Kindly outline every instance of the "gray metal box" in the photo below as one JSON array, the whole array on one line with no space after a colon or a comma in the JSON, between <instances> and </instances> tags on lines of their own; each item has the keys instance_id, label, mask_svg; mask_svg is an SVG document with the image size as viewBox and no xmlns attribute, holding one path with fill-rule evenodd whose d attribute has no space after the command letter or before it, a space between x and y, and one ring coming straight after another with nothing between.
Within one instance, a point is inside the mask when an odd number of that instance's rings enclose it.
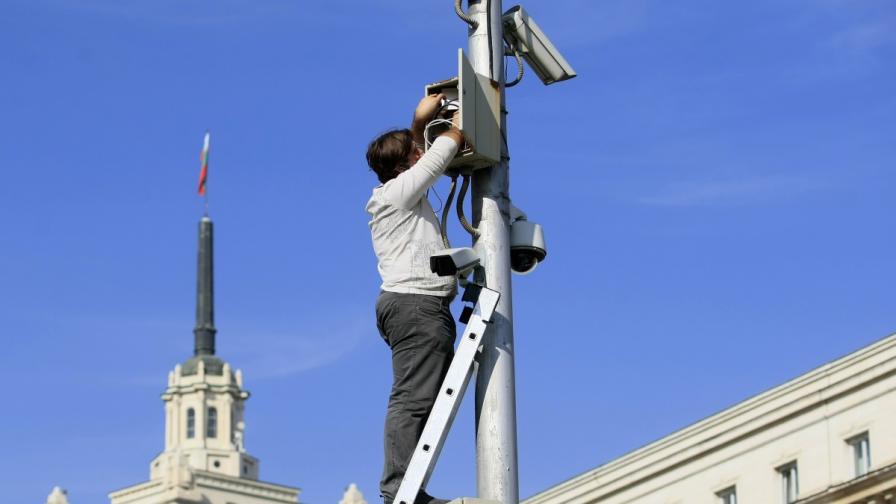
<instances>
[{"instance_id":1,"label":"gray metal box","mask_svg":"<svg viewBox=\"0 0 896 504\"><path fill-rule=\"evenodd\" d=\"M430 84L425 87L425 96L442 93L451 99L459 99L459 112L460 126L465 138L465 144L449 165L448 170L464 172L493 165L500 161L502 136L500 126L500 90L498 84L487 77L476 73L462 49L458 49L458 77Z\"/></svg>"}]
</instances>

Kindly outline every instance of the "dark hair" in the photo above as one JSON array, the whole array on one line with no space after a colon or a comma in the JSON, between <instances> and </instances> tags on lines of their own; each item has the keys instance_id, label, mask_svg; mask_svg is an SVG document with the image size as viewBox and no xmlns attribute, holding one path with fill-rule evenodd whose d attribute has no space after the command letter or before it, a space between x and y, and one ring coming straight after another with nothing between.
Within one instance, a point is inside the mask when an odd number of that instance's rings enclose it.
<instances>
[{"instance_id":1,"label":"dark hair","mask_svg":"<svg viewBox=\"0 0 896 504\"><path fill-rule=\"evenodd\" d=\"M381 184L389 181L408 168L408 159L416 147L414 142L413 133L408 129L394 129L382 134L370 143L367 150L366 157L369 167L376 173Z\"/></svg>"}]
</instances>

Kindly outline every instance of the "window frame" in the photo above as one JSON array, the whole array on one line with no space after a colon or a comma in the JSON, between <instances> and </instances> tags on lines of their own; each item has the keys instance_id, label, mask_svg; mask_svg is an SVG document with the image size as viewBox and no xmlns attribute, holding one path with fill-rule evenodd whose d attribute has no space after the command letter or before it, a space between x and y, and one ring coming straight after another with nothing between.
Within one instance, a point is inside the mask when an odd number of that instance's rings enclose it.
<instances>
[{"instance_id":1,"label":"window frame","mask_svg":"<svg viewBox=\"0 0 896 504\"><path fill-rule=\"evenodd\" d=\"M872 465L870 447L870 436L868 430L844 440L849 446L852 454L853 468L853 476L856 478L864 476L871 472Z\"/></svg>"},{"instance_id":2,"label":"window frame","mask_svg":"<svg viewBox=\"0 0 896 504\"><path fill-rule=\"evenodd\" d=\"M737 504L737 499L736 484L716 492L716 495L720 504Z\"/></svg>"},{"instance_id":3,"label":"window frame","mask_svg":"<svg viewBox=\"0 0 896 504\"><path fill-rule=\"evenodd\" d=\"M195 421L196 417L194 408L191 407L186 410L186 438L191 439L195 438Z\"/></svg>"},{"instance_id":4,"label":"window frame","mask_svg":"<svg viewBox=\"0 0 896 504\"><path fill-rule=\"evenodd\" d=\"M781 492L782 498L781 502L784 504L791 504L799 499L799 477L797 460L785 464L775 468L781 480Z\"/></svg>"},{"instance_id":5,"label":"window frame","mask_svg":"<svg viewBox=\"0 0 896 504\"><path fill-rule=\"evenodd\" d=\"M206 438L217 438L218 422L217 407L210 407L207 409L206 422Z\"/></svg>"}]
</instances>

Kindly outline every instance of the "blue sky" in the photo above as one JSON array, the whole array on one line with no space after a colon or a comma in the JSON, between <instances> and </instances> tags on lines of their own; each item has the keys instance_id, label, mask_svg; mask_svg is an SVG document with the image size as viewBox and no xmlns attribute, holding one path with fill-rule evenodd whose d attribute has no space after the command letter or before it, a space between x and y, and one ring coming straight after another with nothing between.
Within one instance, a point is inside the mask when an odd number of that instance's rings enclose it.
<instances>
[{"instance_id":1,"label":"blue sky","mask_svg":"<svg viewBox=\"0 0 896 504\"><path fill-rule=\"evenodd\" d=\"M72 504L107 503L105 493L147 479L149 462L163 446L162 392L168 370L191 354L194 306L196 229L203 203L194 193L203 131L212 130L209 198L215 223L218 354L242 370L252 397L247 405L247 448L261 460L261 479L297 486L308 504L335 504L352 481L374 504L381 461L381 428L390 376L388 351L374 328L373 303L379 285L363 207L375 180L363 161L369 138L390 127L406 125L426 83L453 76L456 48L466 46L466 30L449 2L244 0L4 0L0 26L0 328L7 413L0 418L6 456L0 462L0 481L7 502L42 503L54 484L69 488ZM896 156L896 7L890 0L760 0L749 2L626 0L532 0L524 5L580 74L573 80L544 88L531 73L508 96L513 201L546 228L548 258L531 276L514 277L521 496L532 494L894 332L894 160ZM473 415L469 399L462 408L429 487L443 497L475 494ZM452 226L454 244L467 242L462 229Z\"/></svg>"}]
</instances>

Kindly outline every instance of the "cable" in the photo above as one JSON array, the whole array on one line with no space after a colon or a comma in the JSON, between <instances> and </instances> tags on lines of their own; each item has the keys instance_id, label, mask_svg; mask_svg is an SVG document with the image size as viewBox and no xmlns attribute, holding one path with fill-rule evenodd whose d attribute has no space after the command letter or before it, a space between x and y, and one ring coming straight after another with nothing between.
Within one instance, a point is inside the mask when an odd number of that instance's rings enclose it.
<instances>
[{"instance_id":1,"label":"cable","mask_svg":"<svg viewBox=\"0 0 896 504\"><path fill-rule=\"evenodd\" d=\"M492 23L491 0L486 0L486 5L485 5L488 30L487 34L489 61L489 76L492 80L496 80L495 75L496 71L495 67L493 43L491 30ZM502 45L502 51L503 49L503 43Z\"/></svg>"},{"instance_id":2,"label":"cable","mask_svg":"<svg viewBox=\"0 0 896 504\"><path fill-rule=\"evenodd\" d=\"M439 201L440 205L439 209L433 211L437 213L440 211L445 207L444 203L441 198L437 191L436 191L434 185L427 190L426 195L428 199L428 197L430 190L434 194ZM449 201L449 205L450 207L450 203Z\"/></svg>"},{"instance_id":3,"label":"cable","mask_svg":"<svg viewBox=\"0 0 896 504\"><path fill-rule=\"evenodd\" d=\"M434 140L430 138L429 131L431 127L437 125L442 124L446 124L450 127L454 125L451 119L436 119L431 121L425 126L423 135L424 137L425 149L426 147L427 151L432 144Z\"/></svg>"},{"instance_id":4,"label":"cable","mask_svg":"<svg viewBox=\"0 0 896 504\"><path fill-rule=\"evenodd\" d=\"M459 110L460 106L459 99L451 99L445 98L444 103L440 105L440 107L435 115L437 117L445 111L449 111L453 112Z\"/></svg>"},{"instance_id":5,"label":"cable","mask_svg":"<svg viewBox=\"0 0 896 504\"><path fill-rule=\"evenodd\" d=\"M451 175L451 186L446 200L446 204L443 206L441 220L441 226L440 231L443 243L446 248L451 248L447 232L447 218L450 212L450 208L455 194L456 187L457 175Z\"/></svg>"},{"instance_id":6,"label":"cable","mask_svg":"<svg viewBox=\"0 0 896 504\"><path fill-rule=\"evenodd\" d=\"M437 118L430 121L424 128L424 150L428 150L434 140L430 138L429 131L430 127L441 124L449 124L449 128L453 126L453 116L460 108L459 100L446 98L433 116L433 117ZM444 112L450 112L450 116L444 116Z\"/></svg>"},{"instance_id":7,"label":"cable","mask_svg":"<svg viewBox=\"0 0 896 504\"><path fill-rule=\"evenodd\" d=\"M435 118L446 119L450 119L453 117L454 113L460 111L460 104L459 99L452 99L444 98L442 103L439 108L433 116Z\"/></svg>"},{"instance_id":8,"label":"cable","mask_svg":"<svg viewBox=\"0 0 896 504\"><path fill-rule=\"evenodd\" d=\"M516 47L511 48L512 53L516 60L518 67L518 73L516 79L511 82L505 84L505 88L514 86L519 83L522 79L524 74L524 67L522 59L520 54ZM505 66L505 75L506 73L506 64Z\"/></svg>"},{"instance_id":9,"label":"cable","mask_svg":"<svg viewBox=\"0 0 896 504\"><path fill-rule=\"evenodd\" d=\"M462 6L462 0L455 0L455 11L459 18L466 22L470 27L474 30L478 28L478 22L471 17L463 11Z\"/></svg>"},{"instance_id":10,"label":"cable","mask_svg":"<svg viewBox=\"0 0 896 504\"><path fill-rule=\"evenodd\" d=\"M464 215L463 208L463 204L470 181L470 174L464 174L462 183L456 207L458 218L465 230L475 238L480 236L480 231L472 226L467 220Z\"/></svg>"}]
</instances>

